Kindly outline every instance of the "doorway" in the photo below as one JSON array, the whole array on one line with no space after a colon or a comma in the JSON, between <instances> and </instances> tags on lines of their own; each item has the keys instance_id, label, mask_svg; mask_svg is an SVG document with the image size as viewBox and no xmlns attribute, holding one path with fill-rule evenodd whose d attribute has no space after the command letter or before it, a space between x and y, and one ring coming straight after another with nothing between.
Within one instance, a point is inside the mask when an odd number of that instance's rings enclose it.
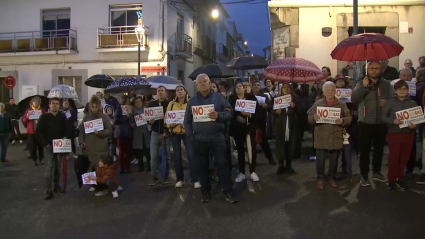
<instances>
[{"instance_id":1,"label":"doorway","mask_svg":"<svg viewBox=\"0 0 425 239\"><path fill-rule=\"evenodd\" d=\"M3 83L5 79L0 77L0 102L6 103L8 102L10 97L11 97L10 92L10 90L5 87Z\"/></svg>"}]
</instances>

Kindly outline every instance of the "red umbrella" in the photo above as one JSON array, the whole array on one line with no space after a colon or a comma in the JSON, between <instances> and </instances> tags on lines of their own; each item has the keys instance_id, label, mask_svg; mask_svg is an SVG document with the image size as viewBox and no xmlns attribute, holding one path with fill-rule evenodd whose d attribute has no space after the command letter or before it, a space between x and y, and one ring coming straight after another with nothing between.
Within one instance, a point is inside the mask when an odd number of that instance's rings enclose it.
<instances>
[{"instance_id":1,"label":"red umbrella","mask_svg":"<svg viewBox=\"0 0 425 239\"><path fill-rule=\"evenodd\" d=\"M391 38L382 34L376 33L365 33L352 36L344 40L337 45L331 54L332 58L337 60L350 62L355 61L366 61L364 60L373 61L385 60L399 55L403 51L403 47L397 42Z\"/></svg>"},{"instance_id":2,"label":"red umbrella","mask_svg":"<svg viewBox=\"0 0 425 239\"><path fill-rule=\"evenodd\" d=\"M305 83L310 82L314 82L319 81L325 78L321 70L313 63L307 60L300 58L284 58L277 60L268 66L263 72L264 77L275 81L286 82Z\"/></svg>"}]
</instances>

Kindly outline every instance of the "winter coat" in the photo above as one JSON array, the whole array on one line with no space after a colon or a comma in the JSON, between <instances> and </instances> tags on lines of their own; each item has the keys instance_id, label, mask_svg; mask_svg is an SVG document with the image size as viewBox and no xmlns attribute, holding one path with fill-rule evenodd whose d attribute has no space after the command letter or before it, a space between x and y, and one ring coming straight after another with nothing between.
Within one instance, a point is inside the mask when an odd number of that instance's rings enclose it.
<instances>
[{"instance_id":1,"label":"winter coat","mask_svg":"<svg viewBox=\"0 0 425 239\"><path fill-rule=\"evenodd\" d=\"M390 132L399 133L411 133L415 132L415 129L410 129L409 127L401 128L397 125L394 124L394 120L398 117L396 117L396 112L399 111L415 107L417 106L416 102L408 98L402 101L396 97L394 97L386 102L385 106L383 107L382 114L381 116L383 121L388 127Z\"/></svg>"},{"instance_id":2,"label":"winter coat","mask_svg":"<svg viewBox=\"0 0 425 239\"><path fill-rule=\"evenodd\" d=\"M132 113L129 114L130 122L132 126L133 135L133 139L132 141L134 150L135 149L142 149L149 148L150 146L151 135L147 124L139 126L136 125L134 117L139 114L139 110L135 107L132 108ZM141 108L142 110L140 114L144 114L144 108Z\"/></svg>"},{"instance_id":3,"label":"winter coat","mask_svg":"<svg viewBox=\"0 0 425 239\"><path fill-rule=\"evenodd\" d=\"M164 119L159 119L161 120L156 120L151 126L151 131L153 131L160 134L166 133L168 132L168 128L166 128L165 124ZM163 112L165 113L167 109L169 102L166 98L165 100L160 103L159 100L152 101L148 103L148 107L157 107L162 106L163 108Z\"/></svg>"},{"instance_id":4,"label":"winter coat","mask_svg":"<svg viewBox=\"0 0 425 239\"><path fill-rule=\"evenodd\" d=\"M256 130L258 122L262 120L261 119L262 115L257 113L259 112L261 113L260 107L258 103L257 99L254 95L247 93L249 94L245 94L245 100L255 101L256 103L256 108L255 113L251 114L251 117L244 117L240 111L235 111L236 102L239 98L235 95L231 95L229 99L229 102L232 108L233 112L233 116L231 121L230 122L230 135L233 136L240 134L244 135L253 133ZM241 117L246 121L249 123L242 123L237 120L238 116Z\"/></svg>"},{"instance_id":5,"label":"winter coat","mask_svg":"<svg viewBox=\"0 0 425 239\"><path fill-rule=\"evenodd\" d=\"M30 111L34 109L32 108L28 108L23 116L23 120L22 118L23 123L27 125L27 134L35 134L36 125L38 121L39 120L30 120L28 117L29 110ZM37 109L42 111L42 114L46 113L46 111L45 109L40 107L41 108Z\"/></svg>"},{"instance_id":6,"label":"winter coat","mask_svg":"<svg viewBox=\"0 0 425 239\"><path fill-rule=\"evenodd\" d=\"M0 114L0 134L7 134L11 133L13 128L11 123L11 119L9 114L8 112L4 112L2 116Z\"/></svg>"},{"instance_id":7,"label":"winter coat","mask_svg":"<svg viewBox=\"0 0 425 239\"><path fill-rule=\"evenodd\" d=\"M119 139L132 139L132 131L133 131L130 125L130 120L129 115L123 115L123 112L121 106L125 105L121 105L115 110L114 121L115 128L114 133L114 138Z\"/></svg>"},{"instance_id":8,"label":"winter coat","mask_svg":"<svg viewBox=\"0 0 425 239\"><path fill-rule=\"evenodd\" d=\"M336 98L332 106L329 106L325 98L322 98L316 102L313 106L311 113L308 117L308 120L310 124L314 125L314 149L335 150L341 150L343 147L343 132L344 128L350 126L352 119L351 114L344 102ZM341 108L341 117L343 121L342 125L328 124L322 124L324 123L317 124L314 120L314 115L317 114L317 107L326 107Z\"/></svg>"},{"instance_id":9,"label":"winter coat","mask_svg":"<svg viewBox=\"0 0 425 239\"><path fill-rule=\"evenodd\" d=\"M17 104L14 104L12 105L8 103L6 104L5 105L5 110L9 115L12 120L14 120L18 119L20 114L19 111Z\"/></svg>"},{"instance_id":10,"label":"winter coat","mask_svg":"<svg viewBox=\"0 0 425 239\"><path fill-rule=\"evenodd\" d=\"M167 112L170 111L186 110L188 101L188 94L183 104L178 103L178 99L175 99L169 103L167 108ZM170 125L166 124L166 126L169 130L170 133L175 134L185 134L185 130L183 126L184 125L177 125L176 127L172 128L171 129ZM165 118L164 116L165 122L167 119L167 114L165 111Z\"/></svg>"},{"instance_id":11,"label":"winter coat","mask_svg":"<svg viewBox=\"0 0 425 239\"><path fill-rule=\"evenodd\" d=\"M113 162L111 165L104 165L104 167L96 167L96 180L97 184L104 185L106 184L107 179L112 179L116 187L120 186L116 175L116 166Z\"/></svg>"}]
</instances>

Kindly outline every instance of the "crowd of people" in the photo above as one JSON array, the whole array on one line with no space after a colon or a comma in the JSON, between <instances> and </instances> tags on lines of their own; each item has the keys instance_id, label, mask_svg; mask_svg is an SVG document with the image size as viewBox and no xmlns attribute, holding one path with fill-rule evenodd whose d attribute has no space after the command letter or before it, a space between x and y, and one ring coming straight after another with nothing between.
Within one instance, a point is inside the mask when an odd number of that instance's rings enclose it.
<instances>
[{"instance_id":1,"label":"crowd of people","mask_svg":"<svg viewBox=\"0 0 425 239\"><path fill-rule=\"evenodd\" d=\"M85 114L76 134L77 112L66 99L49 98L49 109L42 109L40 97L33 97L28 108L21 118L26 127L31 155L35 165L45 164L46 194L44 199L51 199L54 192L66 192L59 185L60 171L62 154L52 152L52 141L56 139L73 139L72 152L77 156L75 141L82 147L82 154L87 155L89 160L88 169L96 171L96 176L89 176L89 180L94 180L98 183L89 189L99 197L111 192L114 199L122 189L116 176L117 166L120 174L130 173L132 164L138 165L138 172L147 171L150 175L149 186L169 183L168 173L159 175L160 170L167 166L162 163L172 159L176 177L175 188L183 187L186 181L183 166L182 153L185 152L189 163L190 182L195 189L201 189L203 202L211 201L211 183L218 177L227 201L235 204L238 200L233 194L232 163L232 150L237 153L238 173L234 181L240 183L248 178L256 183L261 180L256 171L258 144L271 165L277 165L276 175L295 174L292 160L301 158L301 148L305 130L312 131L314 149L310 159L316 161L317 187L323 191L327 179L330 187L338 187L335 179L340 154L342 173L352 176L351 152L344 155L344 145L350 145L360 153L361 186L369 186L370 154L373 146L372 167L372 179L388 183L388 188L407 190L403 177L414 177L414 169L417 164L416 151L416 134L422 135L421 122L403 122L396 112L424 105L425 75L425 56L420 59L421 68L413 69L411 60L406 60L404 69L399 72L388 64L388 60L369 62L363 79L353 87L345 75L341 74L332 77L329 67L323 67L324 79L311 85L282 82L278 83L266 78L263 90L258 79L251 77L248 83L236 82L233 91L229 93L229 86L226 81L212 82L206 74L200 74L196 79L197 92L193 97L189 96L185 87L181 84L175 88L175 97L167 99L167 89L163 86L156 87L156 98L133 94L123 94L119 100L112 96L99 92L92 96L85 109ZM1 161L6 162L6 151L10 133L14 132L12 144L21 140L17 122L19 114L11 98L8 105L0 104L0 127ZM382 173L382 160L385 143L389 145L388 173L385 177ZM167 112L184 112L184 119L176 123L167 123ZM162 108L163 116L146 120L145 110ZM337 89L353 89L351 97L348 101L336 96ZM324 108L338 112L333 120L325 118L320 112ZM101 121L102 127L89 132L86 128L86 122ZM255 107L250 111L240 109L239 101L255 102ZM416 93L409 95L409 81L415 81ZM286 106L276 102L276 98L289 99ZM269 139L275 139L275 153L270 149ZM418 182L425 185L425 168ZM38 119L30 115L32 111L41 111ZM325 160L329 158L329 169L325 170ZM248 156L248 175L246 171L246 152Z\"/></svg>"}]
</instances>

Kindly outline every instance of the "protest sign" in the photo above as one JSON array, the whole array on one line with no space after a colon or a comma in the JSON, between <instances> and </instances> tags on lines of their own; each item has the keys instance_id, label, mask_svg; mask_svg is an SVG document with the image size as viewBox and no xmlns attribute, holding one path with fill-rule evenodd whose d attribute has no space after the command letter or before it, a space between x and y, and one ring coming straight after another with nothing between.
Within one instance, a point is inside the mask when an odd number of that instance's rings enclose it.
<instances>
[{"instance_id":1,"label":"protest sign","mask_svg":"<svg viewBox=\"0 0 425 239\"><path fill-rule=\"evenodd\" d=\"M142 114L134 115L134 117L135 123L137 127L144 125L148 124L147 123L147 121L146 121L144 113Z\"/></svg>"},{"instance_id":2,"label":"protest sign","mask_svg":"<svg viewBox=\"0 0 425 239\"><path fill-rule=\"evenodd\" d=\"M257 100L260 105L264 103L265 103L266 99L266 97L258 96L256 96Z\"/></svg>"},{"instance_id":3,"label":"protest sign","mask_svg":"<svg viewBox=\"0 0 425 239\"><path fill-rule=\"evenodd\" d=\"M214 105L212 104L208 105L204 105L196 106L192 106L193 121L196 122L204 122L215 121L209 117L209 113L213 111L214 111Z\"/></svg>"},{"instance_id":4,"label":"protest sign","mask_svg":"<svg viewBox=\"0 0 425 239\"><path fill-rule=\"evenodd\" d=\"M336 124L335 121L340 118L340 114L341 110L340 108L328 107L317 107L317 111L316 114L320 116L320 119L315 122L318 123L323 123L332 124Z\"/></svg>"},{"instance_id":5,"label":"protest sign","mask_svg":"<svg viewBox=\"0 0 425 239\"><path fill-rule=\"evenodd\" d=\"M85 134L93 133L95 130L100 131L104 130L102 117L98 119L85 122L84 123Z\"/></svg>"},{"instance_id":6,"label":"protest sign","mask_svg":"<svg viewBox=\"0 0 425 239\"><path fill-rule=\"evenodd\" d=\"M53 153L69 153L72 151L71 146L71 140L69 139L56 139L52 141L53 149Z\"/></svg>"},{"instance_id":7,"label":"protest sign","mask_svg":"<svg viewBox=\"0 0 425 239\"><path fill-rule=\"evenodd\" d=\"M31 120L38 120L42 113L42 110L30 110L28 113L28 119Z\"/></svg>"},{"instance_id":8,"label":"protest sign","mask_svg":"<svg viewBox=\"0 0 425 239\"><path fill-rule=\"evenodd\" d=\"M396 112L396 118L403 121L404 122L398 126L401 128L403 128L408 127L409 123L418 124L423 123L425 122L425 118L421 107L419 106L408 109L399 111Z\"/></svg>"},{"instance_id":9,"label":"protest sign","mask_svg":"<svg viewBox=\"0 0 425 239\"><path fill-rule=\"evenodd\" d=\"M129 107L125 105L121 105L122 114L123 116L127 116L128 114L128 108L126 107Z\"/></svg>"},{"instance_id":10,"label":"protest sign","mask_svg":"<svg viewBox=\"0 0 425 239\"><path fill-rule=\"evenodd\" d=\"M409 96L416 96L416 82L411 81L407 81L409 88Z\"/></svg>"},{"instance_id":11,"label":"protest sign","mask_svg":"<svg viewBox=\"0 0 425 239\"><path fill-rule=\"evenodd\" d=\"M255 112L257 102L256 101L244 100L239 99L236 101L235 110L235 111L251 113L252 114L256 113Z\"/></svg>"},{"instance_id":12,"label":"protest sign","mask_svg":"<svg viewBox=\"0 0 425 239\"><path fill-rule=\"evenodd\" d=\"M176 111L167 111L167 115L166 124L183 124L184 122L185 112L187 111L183 110L178 110Z\"/></svg>"},{"instance_id":13,"label":"protest sign","mask_svg":"<svg viewBox=\"0 0 425 239\"><path fill-rule=\"evenodd\" d=\"M88 178L88 176L92 176L96 177L96 172L87 172L89 173L84 173L86 174L81 175L83 184L93 185L97 185L97 184L96 180L92 180Z\"/></svg>"},{"instance_id":14,"label":"protest sign","mask_svg":"<svg viewBox=\"0 0 425 239\"><path fill-rule=\"evenodd\" d=\"M346 103L351 103L351 101L352 89L348 89L341 88L337 89L336 90L336 97L338 98L342 101Z\"/></svg>"},{"instance_id":15,"label":"protest sign","mask_svg":"<svg viewBox=\"0 0 425 239\"><path fill-rule=\"evenodd\" d=\"M159 120L164 118L164 114L162 105L157 107L146 108L144 109L145 117L146 121L155 120Z\"/></svg>"},{"instance_id":16,"label":"protest sign","mask_svg":"<svg viewBox=\"0 0 425 239\"><path fill-rule=\"evenodd\" d=\"M289 107L292 100L291 95L284 95L286 96L282 96L274 98L274 102L273 107L274 110L280 109L287 108Z\"/></svg>"}]
</instances>

